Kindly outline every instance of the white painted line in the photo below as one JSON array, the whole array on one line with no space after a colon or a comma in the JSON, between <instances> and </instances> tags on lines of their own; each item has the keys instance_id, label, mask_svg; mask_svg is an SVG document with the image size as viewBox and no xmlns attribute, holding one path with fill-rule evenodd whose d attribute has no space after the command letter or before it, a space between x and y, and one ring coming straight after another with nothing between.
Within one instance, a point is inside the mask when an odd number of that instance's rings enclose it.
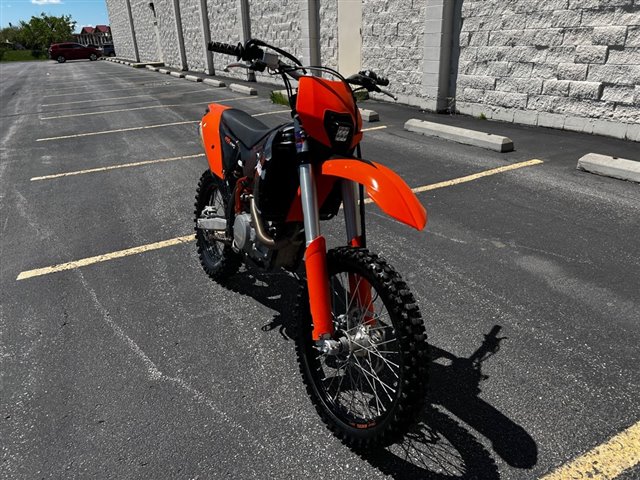
<instances>
[{"instance_id":1,"label":"white painted line","mask_svg":"<svg viewBox=\"0 0 640 480\"><path fill-rule=\"evenodd\" d=\"M96 132L92 132L77 134L53 137L40 138L35 141L40 142L75 138L107 134L142 130L181 125L199 123L199 121L187 121L175 122L169 123L127 128L103 131Z\"/></svg>"},{"instance_id":2,"label":"white painted line","mask_svg":"<svg viewBox=\"0 0 640 480\"><path fill-rule=\"evenodd\" d=\"M287 110L283 110L268 112L251 115L253 117L257 117L269 115L280 114L290 114L292 110L288 109Z\"/></svg>"},{"instance_id":3,"label":"white painted line","mask_svg":"<svg viewBox=\"0 0 640 480\"><path fill-rule=\"evenodd\" d=\"M604 176L631 181L640 183L640 161L636 161L605 155L590 153L578 159L577 169Z\"/></svg>"},{"instance_id":4,"label":"white painted line","mask_svg":"<svg viewBox=\"0 0 640 480\"><path fill-rule=\"evenodd\" d=\"M105 90L98 88L94 90L100 93L123 91L129 92L131 90L146 88L162 88L170 86L175 88L175 84L168 80L159 79L156 82L148 81L141 83L134 83L115 89L111 89ZM69 92L65 93L61 93L45 96L48 98L54 97L75 95L76 96L92 93L96 93L93 91L83 91L79 92L77 88ZM153 85L154 82L158 85ZM143 86L136 86L141 85Z\"/></svg>"},{"instance_id":5,"label":"white painted line","mask_svg":"<svg viewBox=\"0 0 640 480\"><path fill-rule=\"evenodd\" d=\"M427 136L442 138L460 143L479 147L499 152L508 152L514 149L512 140L507 137L485 133L473 130L414 119L409 119L404 126L405 130L421 134Z\"/></svg>"},{"instance_id":6,"label":"white painted line","mask_svg":"<svg viewBox=\"0 0 640 480\"><path fill-rule=\"evenodd\" d=\"M142 97L147 96L151 96L157 94L159 95L165 92L157 92L149 94L143 94L127 96L119 97L111 97L99 99L83 100L79 101L65 102L50 104L43 104L42 107L46 107L64 105L87 103L102 101L118 100L125 99ZM166 93L172 94L173 93L185 94L189 93L208 92L208 89L201 89L199 90L181 91L175 92L171 91Z\"/></svg>"},{"instance_id":7,"label":"white painted line","mask_svg":"<svg viewBox=\"0 0 640 480\"><path fill-rule=\"evenodd\" d=\"M229 89L238 93L243 93L249 95L257 95L257 91L255 88L239 84L229 84Z\"/></svg>"},{"instance_id":8,"label":"white painted line","mask_svg":"<svg viewBox=\"0 0 640 480\"><path fill-rule=\"evenodd\" d=\"M21 272L16 279L18 281L57 272L69 270L115 259L142 253L167 247L191 242L195 240L195 236L192 234L185 236L141 246L131 248L102 255L95 256L53 266L37 269Z\"/></svg>"},{"instance_id":9,"label":"white painted line","mask_svg":"<svg viewBox=\"0 0 640 480\"><path fill-rule=\"evenodd\" d=\"M374 127L364 128L361 130L362 132L379 130L384 129L385 129L388 127L383 125L384 126L378 126Z\"/></svg>"},{"instance_id":10,"label":"white painted line","mask_svg":"<svg viewBox=\"0 0 640 480\"><path fill-rule=\"evenodd\" d=\"M379 121L379 115L376 111L367 109L359 108L360 113L363 120L369 122L374 122Z\"/></svg>"},{"instance_id":11,"label":"white painted line","mask_svg":"<svg viewBox=\"0 0 640 480\"><path fill-rule=\"evenodd\" d=\"M195 154L193 155L181 156L130 163L97 168L74 171L37 177L32 177L29 181L36 181L47 180L71 176L93 173L108 171L118 169L142 166L152 164L183 160L204 157L204 154Z\"/></svg>"},{"instance_id":12,"label":"white painted line","mask_svg":"<svg viewBox=\"0 0 640 480\"><path fill-rule=\"evenodd\" d=\"M156 105L123 109L118 109L102 111L88 112L83 113L62 115L49 117L41 117L40 120L51 120L55 119L75 117L107 114L141 110L161 108L170 108L193 105L201 105L205 106L211 103L221 103L240 100L249 100L257 97L250 98L244 97L233 97L235 98L223 99L219 99L210 102L206 101L166 105Z\"/></svg>"}]
</instances>

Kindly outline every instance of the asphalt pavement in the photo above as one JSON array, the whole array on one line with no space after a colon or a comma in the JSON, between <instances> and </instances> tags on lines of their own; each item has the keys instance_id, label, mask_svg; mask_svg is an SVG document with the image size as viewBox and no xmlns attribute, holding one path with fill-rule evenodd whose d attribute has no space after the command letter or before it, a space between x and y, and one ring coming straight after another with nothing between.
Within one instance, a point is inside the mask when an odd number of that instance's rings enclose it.
<instances>
[{"instance_id":1,"label":"asphalt pavement","mask_svg":"<svg viewBox=\"0 0 640 480\"><path fill-rule=\"evenodd\" d=\"M206 165L196 125L209 102L221 102L248 111L270 126L289 120L283 106L271 104L264 85L256 98L106 61L3 63L0 84L0 187L2 236L0 242L0 420L1 478L222 478L325 479L329 478L538 479L640 422L640 185L575 170L578 158L590 152L640 160L638 143L561 131L425 113L417 109L367 100L363 106L380 112L380 122L367 124L363 146L364 157L391 166L415 189L430 215L425 231L410 230L368 205L368 247L384 256L407 280L420 306L432 347L428 407L418 419L419 425L403 443L359 456L345 447L325 429L307 397L297 368L292 340L295 281L287 275L241 271L225 288L210 281L199 266L192 235L195 186ZM406 132L402 124L411 117L506 135L514 141L515 152L499 153ZM321 224L331 246L344 243L344 226L339 218ZM617 478L640 478L638 464Z\"/></svg>"}]
</instances>

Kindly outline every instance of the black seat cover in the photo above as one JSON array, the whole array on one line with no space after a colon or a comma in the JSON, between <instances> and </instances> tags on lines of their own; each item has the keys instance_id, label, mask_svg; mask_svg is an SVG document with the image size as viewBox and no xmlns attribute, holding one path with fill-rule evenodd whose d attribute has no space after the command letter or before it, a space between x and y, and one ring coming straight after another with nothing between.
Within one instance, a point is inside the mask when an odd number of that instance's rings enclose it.
<instances>
[{"instance_id":1,"label":"black seat cover","mask_svg":"<svg viewBox=\"0 0 640 480\"><path fill-rule=\"evenodd\" d=\"M224 124L231 132L247 149L251 149L255 145L270 132L274 129L268 126L243 111L236 109L228 109L223 111L221 119Z\"/></svg>"}]
</instances>

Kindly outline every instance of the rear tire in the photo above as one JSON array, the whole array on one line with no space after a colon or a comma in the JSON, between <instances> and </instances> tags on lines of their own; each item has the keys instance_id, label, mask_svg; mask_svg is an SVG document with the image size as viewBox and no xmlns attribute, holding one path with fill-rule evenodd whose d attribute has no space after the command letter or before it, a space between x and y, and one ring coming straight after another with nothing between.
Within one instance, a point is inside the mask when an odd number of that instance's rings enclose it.
<instances>
[{"instance_id":1,"label":"rear tire","mask_svg":"<svg viewBox=\"0 0 640 480\"><path fill-rule=\"evenodd\" d=\"M96 61L98 57L97 56L96 54L90 54L89 59L91 61Z\"/></svg>"},{"instance_id":2,"label":"rear tire","mask_svg":"<svg viewBox=\"0 0 640 480\"><path fill-rule=\"evenodd\" d=\"M329 251L327 256L335 334L334 339L348 340L349 348L335 356L319 352L312 338L312 323L306 284L298 300L298 330L296 348L300 369L309 395L319 415L331 431L347 445L357 450L389 445L403 436L415 421L416 416L425 402L427 347L424 325L414 298L399 274L382 259L363 248L342 247ZM371 299L363 309L356 295L350 295L350 282L367 281L371 287Z\"/></svg>"},{"instance_id":3,"label":"rear tire","mask_svg":"<svg viewBox=\"0 0 640 480\"><path fill-rule=\"evenodd\" d=\"M211 239L205 231L197 228L197 220L206 206L212 206L217 207L216 215L225 219L230 195L226 183L207 170L202 175L197 188L195 199L195 225L197 250L201 265L207 275L216 282L221 282L236 273L241 265L242 261L240 254L234 252L231 246Z\"/></svg>"},{"instance_id":4,"label":"rear tire","mask_svg":"<svg viewBox=\"0 0 640 480\"><path fill-rule=\"evenodd\" d=\"M61 55L57 57L57 62L60 63L64 63L66 62L66 58L63 56Z\"/></svg>"}]
</instances>

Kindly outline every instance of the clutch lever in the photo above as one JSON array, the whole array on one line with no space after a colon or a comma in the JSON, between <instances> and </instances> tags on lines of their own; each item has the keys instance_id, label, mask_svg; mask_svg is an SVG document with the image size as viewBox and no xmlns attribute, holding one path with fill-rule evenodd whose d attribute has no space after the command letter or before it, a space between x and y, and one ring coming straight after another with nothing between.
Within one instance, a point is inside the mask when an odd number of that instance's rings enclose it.
<instances>
[{"instance_id":1,"label":"clutch lever","mask_svg":"<svg viewBox=\"0 0 640 480\"><path fill-rule=\"evenodd\" d=\"M383 90L378 87L376 87L375 91L383 94L390 97L396 101L399 99L394 95L387 91Z\"/></svg>"}]
</instances>

